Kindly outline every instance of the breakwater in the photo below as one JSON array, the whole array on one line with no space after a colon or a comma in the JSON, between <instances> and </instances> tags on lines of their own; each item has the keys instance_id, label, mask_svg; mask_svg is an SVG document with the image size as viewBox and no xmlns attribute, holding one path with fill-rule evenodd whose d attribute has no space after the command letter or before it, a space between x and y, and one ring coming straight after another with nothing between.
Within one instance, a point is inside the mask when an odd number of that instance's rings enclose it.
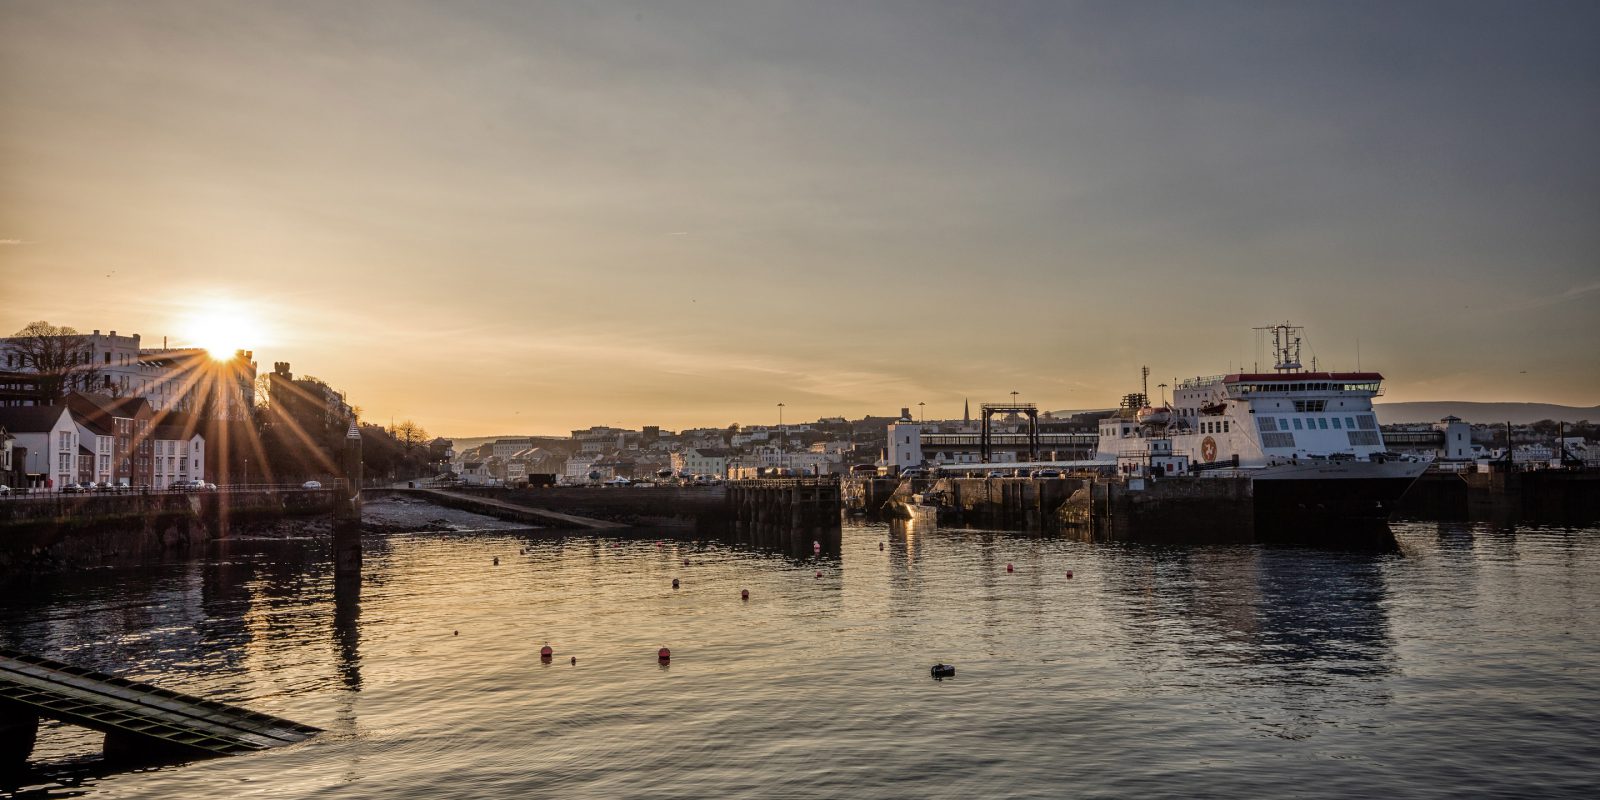
<instances>
[{"instance_id":1,"label":"breakwater","mask_svg":"<svg viewBox=\"0 0 1600 800\"><path fill-rule=\"evenodd\" d=\"M163 493L112 495L51 495L0 501L0 582L26 571L76 568L94 565L110 559L141 558L169 551L191 549L242 528L274 523L285 518L331 517L333 496L329 491L267 490L199 493Z\"/></svg>"}]
</instances>

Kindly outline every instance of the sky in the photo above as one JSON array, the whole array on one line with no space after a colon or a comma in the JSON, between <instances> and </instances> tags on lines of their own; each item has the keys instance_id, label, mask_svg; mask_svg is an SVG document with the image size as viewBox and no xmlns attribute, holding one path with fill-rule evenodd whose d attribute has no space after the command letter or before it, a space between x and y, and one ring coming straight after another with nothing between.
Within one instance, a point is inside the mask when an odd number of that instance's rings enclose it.
<instances>
[{"instance_id":1,"label":"sky","mask_svg":"<svg viewBox=\"0 0 1600 800\"><path fill-rule=\"evenodd\" d=\"M1388 399L1600 403L1600 10L1594 2L999 3L0 2L0 326L7 334L33 320L197 344L230 327L267 371L279 360L344 390L372 421L410 418L441 434L556 433L592 425L726 426L812 419L890 413L925 402L927 417L959 417L962 403L1019 397L1052 409L1107 408L1138 387L1141 364L1158 380L1216 374L1257 361L1254 327L1293 320L1322 368L1382 370Z\"/></svg>"}]
</instances>

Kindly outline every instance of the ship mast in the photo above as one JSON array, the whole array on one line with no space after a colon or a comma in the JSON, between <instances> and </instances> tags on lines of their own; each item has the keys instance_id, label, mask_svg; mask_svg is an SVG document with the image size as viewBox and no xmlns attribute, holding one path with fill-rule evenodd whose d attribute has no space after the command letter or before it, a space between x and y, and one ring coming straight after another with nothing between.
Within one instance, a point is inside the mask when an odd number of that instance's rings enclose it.
<instances>
[{"instance_id":1,"label":"ship mast","mask_svg":"<svg viewBox=\"0 0 1600 800\"><path fill-rule=\"evenodd\" d=\"M1258 331L1271 331L1273 340L1275 366L1274 369L1280 372L1291 372L1303 369L1300 359L1303 326L1294 326L1286 322L1279 325L1254 328Z\"/></svg>"}]
</instances>

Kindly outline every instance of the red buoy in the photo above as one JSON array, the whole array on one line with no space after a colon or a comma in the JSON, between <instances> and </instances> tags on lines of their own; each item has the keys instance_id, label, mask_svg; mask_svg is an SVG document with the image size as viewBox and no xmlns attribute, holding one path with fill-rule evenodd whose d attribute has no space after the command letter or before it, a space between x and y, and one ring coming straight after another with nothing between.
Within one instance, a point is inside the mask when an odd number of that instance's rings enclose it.
<instances>
[{"instance_id":1,"label":"red buoy","mask_svg":"<svg viewBox=\"0 0 1600 800\"><path fill-rule=\"evenodd\" d=\"M820 541L814 540L813 547L814 553L818 553L822 550L822 546Z\"/></svg>"},{"instance_id":2,"label":"red buoy","mask_svg":"<svg viewBox=\"0 0 1600 800\"><path fill-rule=\"evenodd\" d=\"M548 645L546 645L541 648L540 653L541 658L547 660L551 659L553 655L553 649Z\"/></svg>"},{"instance_id":3,"label":"red buoy","mask_svg":"<svg viewBox=\"0 0 1600 800\"><path fill-rule=\"evenodd\" d=\"M1073 576L1073 572L1069 569L1066 574L1067 579L1071 579Z\"/></svg>"},{"instance_id":4,"label":"red buoy","mask_svg":"<svg viewBox=\"0 0 1600 800\"><path fill-rule=\"evenodd\" d=\"M880 541L879 545L879 549L880 551L884 550L884 543Z\"/></svg>"},{"instance_id":5,"label":"red buoy","mask_svg":"<svg viewBox=\"0 0 1600 800\"><path fill-rule=\"evenodd\" d=\"M576 658L574 655L572 658L571 656L570 664L575 666L576 662Z\"/></svg>"},{"instance_id":6,"label":"red buoy","mask_svg":"<svg viewBox=\"0 0 1600 800\"><path fill-rule=\"evenodd\" d=\"M675 590L680 587L680 583L679 579L675 578L672 581L672 586Z\"/></svg>"},{"instance_id":7,"label":"red buoy","mask_svg":"<svg viewBox=\"0 0 1600 800\"><path fill-rule=\"evenodd\" d=\"M690 561L686 557L683 561L683 565L686 566L690 566Z\"/></svg>"},{"instance_id":8,"label":"red buoy","mask_svg":"<svg viewBox=\"0 0 1600 800\"><path fill-rule=\"evenodd\" d=\"M823 573L820 571L815 572L815 577L818 578L822 577Z\"/></svg>"},{"instance_id":9,"label":"red buoy","mask_svg":"<svg viewBox=\"0 0 1600 800\"><path fill-rule=\"evenodd\" d=\"M1014 567L1011 563L1007 563L1006 569L1008 573L1014 572Z\"/></svg>"},{"instance_id":10,"label":"red buoy","mask_svg":"<svg viewBox=\"0 0 1600 800\"><path fill-rule=\"evenodd\" d=\"M670 660L671 655L669 648L663 647L658 650L658 660L664 662Z\"/></svg>"},{"instance_id":11,"label":"red buoy","mask_svg":"<svg viewBox=\"0 0 1600 800\"><path fill-rule=\"evenodd\" d=\"M746 588L745 590L741 590L741 600L749 600L749 592Z\"/></svg>"}]
</instances>

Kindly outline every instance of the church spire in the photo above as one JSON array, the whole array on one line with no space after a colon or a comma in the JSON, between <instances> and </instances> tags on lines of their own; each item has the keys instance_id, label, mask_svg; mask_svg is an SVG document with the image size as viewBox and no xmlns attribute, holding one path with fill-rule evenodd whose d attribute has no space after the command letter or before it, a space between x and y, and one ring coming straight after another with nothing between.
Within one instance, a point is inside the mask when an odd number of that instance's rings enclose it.
<instances>
[{"instance_id":1,"label":"church spire","mask_svg":"<svg viewBox=\"0 0 1600 800\"><path fill-rule=\"evenodd\" d=\"M970 400L964 397L964 408L963 425L970 425L971 420L970 415Z\"/></svg>"}]
</instances>

